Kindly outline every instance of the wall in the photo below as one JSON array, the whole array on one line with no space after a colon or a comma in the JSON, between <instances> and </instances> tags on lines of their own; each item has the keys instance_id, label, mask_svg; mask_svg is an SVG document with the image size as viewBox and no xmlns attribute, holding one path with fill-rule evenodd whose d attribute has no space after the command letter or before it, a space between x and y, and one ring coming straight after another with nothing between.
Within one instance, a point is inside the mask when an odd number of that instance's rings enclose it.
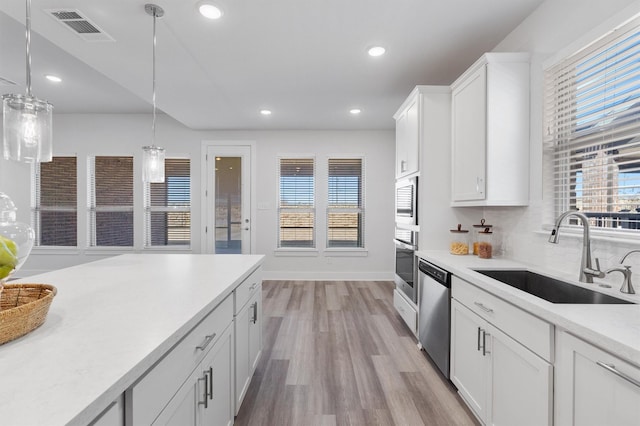
<instances>
[{"instance_id":1,"label":"wall","mask_svg":"<svg viewBox=\"0 0 640 426\"><path fill-rule=\"evenodd\" d=\"M627 0L590 1L587 6L583 0L547 0L493 50L498 51L526 51L532 53L531 76L530 192L531 196L530 206L521 208L486 208L483 216L498 226L507 256L521 261L543 266L561 273L571 273L577 278L580 261L582 242L581 235L572 235L563 230L558 245L547 243L549 232L543 230L543 225L553 223L552 210L547 206L551 196L543 190L543 180L542 113L543 67L600 36L609 30L640 12L640 2ZM622 254L633 248L638 248L640 239L625 241L594 237L592 247L593 256L601 259L603 269L617 264ZM635 270L640 270L640 257L629 257L629 263L635 265ZM607 279L621 284L621 275L615 274Z\"/></svg>"},{"instance_id":2,"label":"wall","mask_svg":"<svg viewBox=\"0 0 640 426\"><path fill-rule=\"evenodd\" d=\"M201 207L201 155L203 141L255 141L254 161L256 177L255 203L262 208L256 211L254 227L256 246L254 252L266 255L264 278L316 279L393 279L393 259L394 131L193 131L166 116L160 115L157 127L157 144L167 149L167 155L188 155L191 159L192 193L192 253L201 253L203 221ZM322 250L309 257L276 256L274 252L277 240L277 157L282 154L313 154L319 166L330 155L364 155L366 159L366 207L365 243L368 250L365 256L325 256ZM136 232L132 251L142 252L142 218L141 147L150 143L150 129L151 117L145 114L130 115L56 114L54 118L54 154L59 155L77 154L78 158L78 170L79 230L86 229L85 201L87 197L86 170L86 155L134 155L134 183ZM86 236L79 232L79 249L36 248L18 275L23 276L107 257L122 252L101 248L86 249ZM12 197L18 208L19 221L30 222L30 165L0 160L0 189ZM317 211L319 224L324 222L324 211ZM318 197L327 189L318 188Z\"/></svg>"}]
</instances>

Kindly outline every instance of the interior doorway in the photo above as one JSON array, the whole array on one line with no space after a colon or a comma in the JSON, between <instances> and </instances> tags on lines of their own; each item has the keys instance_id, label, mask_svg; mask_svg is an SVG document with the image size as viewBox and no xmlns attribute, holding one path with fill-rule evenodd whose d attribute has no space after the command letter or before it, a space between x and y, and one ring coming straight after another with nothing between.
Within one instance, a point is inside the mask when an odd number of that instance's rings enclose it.
<instances>
[{"instance_id":1,"label":"interior doorway","mask_svg":"<svg viewBox=\"0 0 640 426\"><path fill-rule=\"evenodd\" d=\"M206 186L205 190L206 222L204 240L206 253L225 254L252 254L252 227L254 215L252 208L252 145L207 144L206 149Z\"/></svg>"}]
</instances>

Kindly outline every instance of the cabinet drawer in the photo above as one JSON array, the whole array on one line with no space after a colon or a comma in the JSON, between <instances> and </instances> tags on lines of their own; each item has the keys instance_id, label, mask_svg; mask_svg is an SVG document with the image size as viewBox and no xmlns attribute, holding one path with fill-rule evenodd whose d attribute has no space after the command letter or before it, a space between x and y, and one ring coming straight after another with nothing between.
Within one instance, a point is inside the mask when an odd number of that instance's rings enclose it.
<instances>
[{"instance_id":1,"label":"cabinet drawer","mask_svg":"<svg viewBox=\"0 0 640 426\"><path fill-rule=\"evenodd\" d=\"M233 299L230 295L210 313L153 367L143 377L140 381L128 390L127 406L136 408L128 411L132 416L130 424L151 424L209 350L213 346L233 320Z\"/></svg>"},{"instance_id":2,"label":"cabinet drawer","mask_svg":"<svg viewBox=\"0 0 640 426\"><path fill-rule=\"evenodd\" d=\"M394 307L413 333L416 334L417 318L417 313L414 307L411 306L397 290L394 290L394 298L393 296Z\"/></svg>"},{"instance_id":3,"label":"cabinet drawer","mask_svg":"<svg viewBox=\"0 0 640 426\"><path fill-rule=\"evenodd\" d=\"M475 286L455 276L452 279L452 297L459 301L470 309L514 339L547 361L552 362L553 344L553 326L537 317Z\"/></svg>"},{"instance_id":4,"label":"cabinet drawer","mask_svg":"<svg viewBox=\"0 0 640 426\"><path fill-rule=\"evenodd\" d=\"M237 314L248 301L255 290L258 288L262 281L261 276L261 268L258 268L253 272L235 289L234 294L234 315Z\"/></svg>"}]
</instances>

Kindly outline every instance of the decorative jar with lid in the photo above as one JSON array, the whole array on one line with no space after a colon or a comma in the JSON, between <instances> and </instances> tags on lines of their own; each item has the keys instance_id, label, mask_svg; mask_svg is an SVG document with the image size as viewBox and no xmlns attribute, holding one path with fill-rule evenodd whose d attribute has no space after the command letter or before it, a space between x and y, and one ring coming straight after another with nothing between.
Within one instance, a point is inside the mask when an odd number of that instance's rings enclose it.
<instances>
[{"instance_id":1,"label":"decorative jar with lid","mask_svg":"<svg viewBox=\"0 0 640 426\"><path fill-rule=\"evenodd\" d=\"M456 229L449 230L451 234L450 241L450 253L457 255L465 255L469 254L469 230L462 229L462 225L458 224Z\"/></svg>"}]
</instances>

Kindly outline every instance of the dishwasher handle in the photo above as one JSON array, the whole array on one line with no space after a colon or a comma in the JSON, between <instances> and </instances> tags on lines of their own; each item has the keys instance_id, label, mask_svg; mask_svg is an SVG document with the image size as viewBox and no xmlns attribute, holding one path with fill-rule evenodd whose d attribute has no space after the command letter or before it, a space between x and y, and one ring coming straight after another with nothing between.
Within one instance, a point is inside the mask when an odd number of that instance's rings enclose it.
<instances>
[{"instance_id":1,"label":"dishwasher handle","mask_svg":"<svg viewBox=\"0 0 640 426\"><path fill-rule=\"evenodd\" d=\"M418 268L420 272L430 277L437 282L445 287L450 288L451 284L451 275L449 272L442 269L430 263L420 260L419 263Z\"/></svg>"}]
</instances>

